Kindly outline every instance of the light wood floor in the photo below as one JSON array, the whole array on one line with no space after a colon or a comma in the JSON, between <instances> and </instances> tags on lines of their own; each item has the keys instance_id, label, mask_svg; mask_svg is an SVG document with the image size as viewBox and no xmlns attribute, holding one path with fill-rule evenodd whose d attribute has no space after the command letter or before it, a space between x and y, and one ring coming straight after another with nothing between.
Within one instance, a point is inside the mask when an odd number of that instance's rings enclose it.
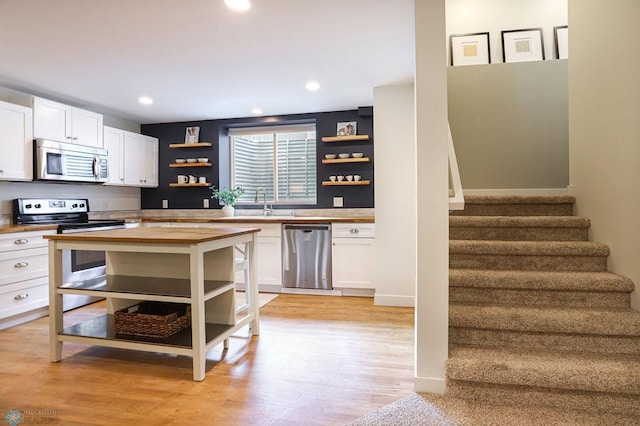
<instances>
[{"instance_id":1,"label":"light wood floor","mask_svg":"<svg viewBox=\"0 0 640 426\"><path fill-rule=\"evenodd\" d=\"M48 317L0 332L0 419L9 409L57 410L61 425L343 425L377 408L410 394L413 390L413 308L375 307L371 298L310 296L282 294L261 309L261 335L250 339L246 328L239 332L225 353L220 345L208 353L207 372L205 382L192 382L192 365L190 357L95 347L64 343L62 362L50 363L48 359ZM103 308L100 303L65 314L65 323L73 324Z\"/></svg>"}]
</instances>

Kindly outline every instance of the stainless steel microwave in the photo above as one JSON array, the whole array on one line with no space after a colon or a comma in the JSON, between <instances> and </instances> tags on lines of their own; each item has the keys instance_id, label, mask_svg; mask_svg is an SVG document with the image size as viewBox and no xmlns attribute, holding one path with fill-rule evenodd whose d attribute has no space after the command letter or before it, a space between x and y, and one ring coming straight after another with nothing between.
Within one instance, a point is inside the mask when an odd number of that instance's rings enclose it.
<instances>
[{"instance_id":1,"label":"stainless steel microwave","mask_svg":"<svg viewBox=\"0 0 640 426\"><path fill-rule=\"evenodd\" d=\"M42 139L34 139L34 179L39 180L104 183L108 178L108 161L106 149L97 148Z\"/></svg>"}]
</instances>

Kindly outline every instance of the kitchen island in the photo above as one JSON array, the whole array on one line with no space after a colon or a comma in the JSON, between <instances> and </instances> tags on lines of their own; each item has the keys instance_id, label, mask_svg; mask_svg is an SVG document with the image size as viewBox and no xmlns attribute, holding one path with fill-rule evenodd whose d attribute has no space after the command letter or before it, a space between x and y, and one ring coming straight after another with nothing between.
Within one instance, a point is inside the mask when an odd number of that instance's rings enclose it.
<instances>
[{"instance_id":1,"label":"kitchen island","mask_svg":"<svg viewBox=\"0 0 640 426\"><path fill-rule=\"evenodd\" d=\"M259 335L258 287L255 281L256 237L259 228L234 228L196 229L176 228L137 228L49 235L44 237L49 239L50 359L54 363L62 360L62 344L66 342L191 356L193 360L193 380L204 381L206 352L227 339L238 330L248 324L252 335ZM114 312L142 301L181 303L191 306L191 326L164 339L118 334L115 329ZM75 250L105 251L107 272L106 281L97 286L84 283L62 283L62 250ZM63 324L62 294L79 294L107 298L107 312L88 321L65 328ZM236 245L245 245L248 273L246 315L237 319L235 303L235 262L234 249Z\"/></svg>"}]
</instances>

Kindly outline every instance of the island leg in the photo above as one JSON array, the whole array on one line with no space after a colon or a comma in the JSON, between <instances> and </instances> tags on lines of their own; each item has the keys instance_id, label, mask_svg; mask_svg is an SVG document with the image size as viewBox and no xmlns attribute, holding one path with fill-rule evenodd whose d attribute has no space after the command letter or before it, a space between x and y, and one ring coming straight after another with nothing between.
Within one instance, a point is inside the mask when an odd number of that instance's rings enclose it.
<instances>
[{"instance_id":1,"label":"island leg","mask_svg":"<svg viewBox=\"0 0 640 426\"><path fill-rule=\"evenodd\" d=\"M257 252L256 247L257 233L252 233L252 239L247 246L248 254L249 269L248 280L249 282L245 284L245 290L249 295L249 311L254 316L250 323L250 327L252 335L260 335L259 312L259 292L257 278Z\"/></svg>"},{"instance_id":2,"label":"island leg","mask_svg":"<svg viewBox=\"0 0 640 426\"><path fill-rule=\"evenodd\" d=\"M193 381L203 381L205 377L206 352L205 315L204 292L204 261L202 251L198 249L198 245L191 245L190 256L190 273L192 322L191 326L192 332Z\"/></svg>"},{"instance_id":3,"label":"island leg","mask_svg":"<svg viewBox=\"0 0 640 426\"><path fill-rule=\"evenodd\" d=\"M62 343L58 337L59 333L63 331L63 316L62 295L57 293L57 289L62 283L62 251L55 247L55 241L49 241L48 245L49 259L49 322L50 344L50 362L59 362L62 357Z\"/></svg>"}]
</instances>

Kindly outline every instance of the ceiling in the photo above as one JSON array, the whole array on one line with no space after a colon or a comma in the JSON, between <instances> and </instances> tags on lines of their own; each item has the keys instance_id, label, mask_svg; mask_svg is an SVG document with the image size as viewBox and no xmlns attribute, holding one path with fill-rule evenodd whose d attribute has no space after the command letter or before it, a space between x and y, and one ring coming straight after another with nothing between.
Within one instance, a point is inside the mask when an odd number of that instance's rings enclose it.
<instances>
[{"instance_id":1,"label":"ceiling","mask_svg":"<svg viewBox=\"0 0 640 426\"><path fill-rule=\"evenodd\" d=\"M413 82L414 66L413 0L251 0L252 8L243 14L229 9L219 0L0 0L0 86L48 98L139 123L169 122L251 116L252 108L259 107L268 115L343 110L373 104L373 87ZM316 93L303 88L308 80L316 80L322 86ZM155 99L153 105L143 106L137 101L141 95Z\"/></svg>"}]
</instances>

